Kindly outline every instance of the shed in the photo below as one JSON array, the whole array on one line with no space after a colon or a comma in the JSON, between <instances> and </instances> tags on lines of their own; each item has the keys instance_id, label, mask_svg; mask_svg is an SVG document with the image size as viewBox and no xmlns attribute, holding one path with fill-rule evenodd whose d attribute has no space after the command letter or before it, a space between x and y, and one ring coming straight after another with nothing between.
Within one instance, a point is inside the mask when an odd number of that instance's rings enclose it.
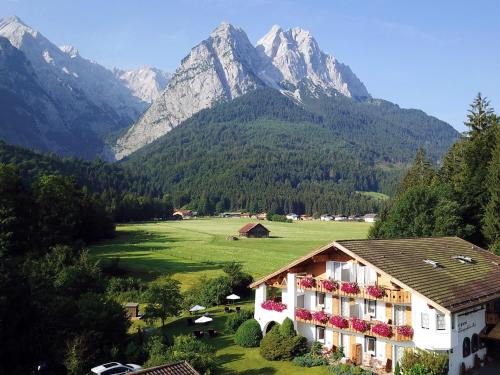
<instances>
[{"instance_id":1,"label":"shed","mask_svg":"<svg viewBox=\"0 0 500 375\"><path fill-rule=\"evenodd\" d=\"M124 307L127 313L127 316L130 318L137 318L139 315L139 304L137 303L133 303L129 302L124 305Z\"/></svg>"},{"instance_id":2,"label":"shed","mask_svg":"<svg viewBox=\"0 0 500 375\"><path fill-rule=\"evenodd\" d=\"M239 235L242 236L250 238L268 238L269 236L270 231L260 223L248 223L239 230Z\"/></svg>"}]
</instances>

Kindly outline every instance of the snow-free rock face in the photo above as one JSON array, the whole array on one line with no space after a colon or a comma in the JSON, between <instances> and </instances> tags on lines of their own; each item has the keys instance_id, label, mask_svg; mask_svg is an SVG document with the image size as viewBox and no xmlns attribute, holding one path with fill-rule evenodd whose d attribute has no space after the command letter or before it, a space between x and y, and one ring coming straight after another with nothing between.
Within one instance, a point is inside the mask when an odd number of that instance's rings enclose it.
<instances>
[{"instance_id":1,"label":"snow-free rock face","mask_svg":"<svg viewBox=\"0 0 500 375\"><path fill-rule=\"evenodd\" d=\"M157 98L166 87L172 76L172 74L152 67L143 67L135 70L126 70L114 69L113 71L116 77L122 80L133 94L135 96L141 100L150 104Z\"/></svg>"},{"instance_id":2,"label":"snow-free rock face","mask_svg":"<svg viewBox=\"0 0 500 375\"><path fill-rule=\"evenodd\" d=\"M210 107L218 102L231 100L259 87L267 86L281 90L285 94L296 98L300 88L311 87L327 95L341 94L353 98L364 98L369 96L365 86L352 72L349 67L340 63L334 58L321 51L317 43L309 32L297 28L285 31L276 26L253 47L243 30L223 22L208 38L192 49L189 55L183 59L180 66L172 77L165 91L153 102L151 106L141 117L117 142L114 148L116 158L120 159L157 139L200 110Z\"/></svg>"}]
</instances>

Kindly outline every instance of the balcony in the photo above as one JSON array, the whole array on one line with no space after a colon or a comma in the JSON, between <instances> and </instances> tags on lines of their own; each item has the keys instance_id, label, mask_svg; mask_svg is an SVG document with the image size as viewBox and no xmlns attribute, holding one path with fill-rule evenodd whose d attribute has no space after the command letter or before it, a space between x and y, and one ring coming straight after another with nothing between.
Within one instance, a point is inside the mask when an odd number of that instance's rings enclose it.
<instances>
[{"instance_id":1,"label":"balcony","mask_svg":"<svg viewBox=\"0 0 500 375\"><path fill-rule=\"evenodd\" d=\"M297 309L295 315L296 321L325 327L345 333L360 334L377 337L382 339L401 342L407 342L412 341L413 329L409 326L398 326L387 324L383 322L372 320L365 320L354 318L343 317L330 315L322 312L311 312L304 309Z\"/></svg>"},{"instance_id":2,"label":"balcony","mask_svg":"<svg viewBox=\"0 0 500 375\"><path fill-rule=\"evenodd\" d=\"M328 279L320 278L314 278L303 276L297 276L297 288L305 290L315 291L332 294L332 295L342 297L358 298L376 300L397 304L411 304L411 293L403 290L396 290L385 288L380 288L381 292L380 296L376 297L368 291L370 287L366 286L358 285L358 290L352 293L349 293L341 290L341 285L345 282L327 280L333 285L337 286L333 289L325 288L323 281ZM310 282L311 278L314 282ZM307 282L302 281L307 279Z\"/></svg>"}]
</instances>

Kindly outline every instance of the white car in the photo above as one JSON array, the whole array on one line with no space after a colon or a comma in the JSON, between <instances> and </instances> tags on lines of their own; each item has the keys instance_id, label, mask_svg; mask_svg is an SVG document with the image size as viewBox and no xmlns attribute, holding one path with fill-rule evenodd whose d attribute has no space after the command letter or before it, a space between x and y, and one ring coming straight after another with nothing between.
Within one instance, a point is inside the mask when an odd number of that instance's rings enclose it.
<instances>
[{"instance_id":1,"label":"white car","mask_svg":"<svg viewBox=\"0 0 500 375\"><path fill-rule=\"evenodd\" d=\"M142 367L138 365L134 364L123 364L116 362L111 362L92 368L89 375L119 375L124 374L138 370L142 369Z\"/></svg>"}]
</instances>

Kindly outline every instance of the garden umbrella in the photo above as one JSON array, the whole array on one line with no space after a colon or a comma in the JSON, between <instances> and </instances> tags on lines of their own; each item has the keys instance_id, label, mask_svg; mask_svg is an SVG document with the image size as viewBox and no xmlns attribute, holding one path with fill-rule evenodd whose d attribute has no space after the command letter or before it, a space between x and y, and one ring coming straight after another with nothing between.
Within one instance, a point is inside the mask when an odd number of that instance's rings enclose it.
<instances>
[{"instance_id":1,"label":"garden umbrella","mask_svg":"<svg viewBox=\"0 0 500 375\"><path fill-rule=\"evenodd\" d=\"M203 316L195 320L195 323L202 324L207 323L213 320L212 318L205 316Z\"/></svg>"},{"instance_id":2,"label":"garden umbrella","mask_svg":"<svg viewBox=\"0 0 500 375\"><path fill-rule=\"evenodd\" d=\"M232 294L228 296L227 295L226 299L231 300L232 300L234 304L234 299L235 300L239 300L241 298L238 295Z\"/></svg>"},{"instance_id":3,"label":"garden umbrella","mask_svg":"<svg viewBox=\"0 0 500 375\"><path fill-rule=\"evenodd\" d=\"M189 309L190 312L195 312L203 310L207 309L206 308L206 307L198 305L196 305Z\"/></svg>"}]
</instances>

